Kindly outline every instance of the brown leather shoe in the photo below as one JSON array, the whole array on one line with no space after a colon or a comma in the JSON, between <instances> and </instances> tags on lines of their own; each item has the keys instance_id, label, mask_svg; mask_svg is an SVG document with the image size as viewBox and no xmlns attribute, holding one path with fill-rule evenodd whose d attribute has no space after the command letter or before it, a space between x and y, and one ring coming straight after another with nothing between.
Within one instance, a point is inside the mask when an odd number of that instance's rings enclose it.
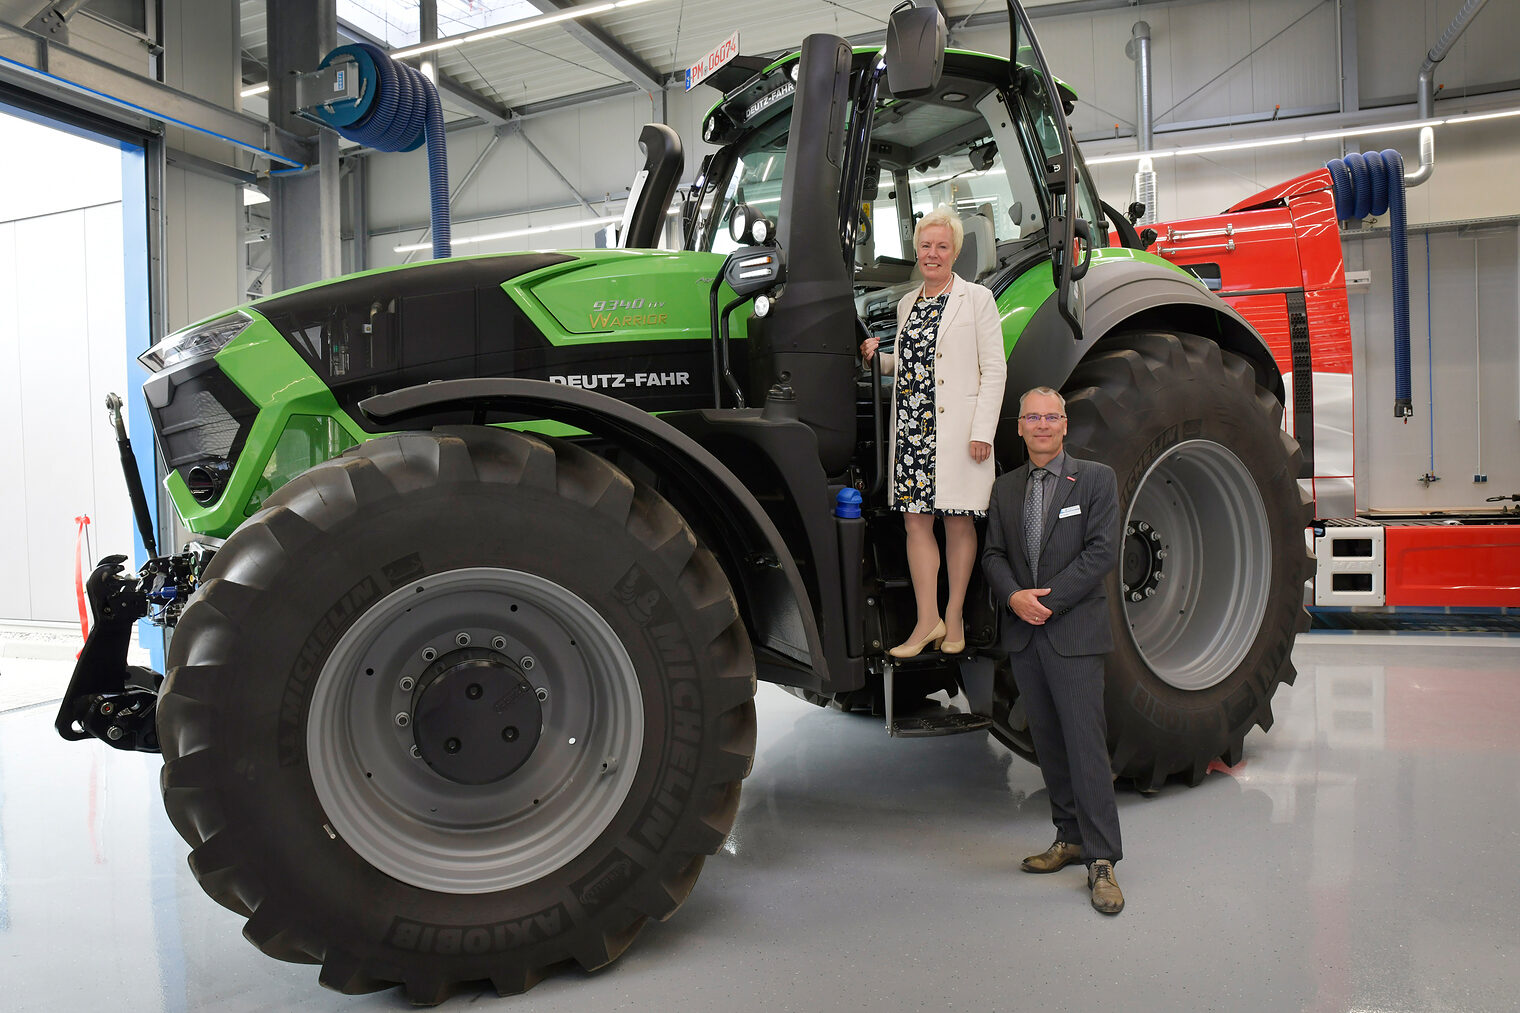
<instances>
[{"instance_id":1,"label":"brown leather shoe","mask_svg":"<svg viewBox=\"0 0 1520 1013\"><path fill-rule=\"evenodd\" d=\"M1034 873L1047 873L1054 872L1073 862L1081 861L1083 856L1081 846L1064 842L1058 840L1053 843L1050 848L1040 854L1027 857L1023 859L1021 867L1023 871Z\"/></svg>"},{"instance_id":2,"label":"brown leather shoe","mask_svg":"<svg viewBox=\"0 0 1520 1013\"><path fill-rule=\"evenodd\" d=\"M1091 903L1094 909L1103 914L1118 914L1124 908L1124 899L1115 879L1113 865L1107 860L1095 860L1088 870L1088 883L1091 893Z\"/></svg>"}]
</instances>

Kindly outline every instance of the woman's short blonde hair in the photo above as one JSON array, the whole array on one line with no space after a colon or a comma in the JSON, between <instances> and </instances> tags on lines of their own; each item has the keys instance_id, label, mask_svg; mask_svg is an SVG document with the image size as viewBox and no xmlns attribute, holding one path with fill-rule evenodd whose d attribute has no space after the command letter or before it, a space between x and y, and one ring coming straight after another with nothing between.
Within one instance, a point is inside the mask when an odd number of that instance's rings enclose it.
<instances>
[{"instance_id":1,"label":"woman's short blonde hair","mask_svg":"<svg viewBox=\"0 0 1520 1013\"><path fill-rule=\"evenodd\" d=\"M916 254L921 234L927 228L938 226L949 228L952 238L952 259L958 258L963 245L964 235L964 227L959 216L948 205L940 205L920 218L915 226L913 236L913 246Z\"/></svg>"}]
</instances>

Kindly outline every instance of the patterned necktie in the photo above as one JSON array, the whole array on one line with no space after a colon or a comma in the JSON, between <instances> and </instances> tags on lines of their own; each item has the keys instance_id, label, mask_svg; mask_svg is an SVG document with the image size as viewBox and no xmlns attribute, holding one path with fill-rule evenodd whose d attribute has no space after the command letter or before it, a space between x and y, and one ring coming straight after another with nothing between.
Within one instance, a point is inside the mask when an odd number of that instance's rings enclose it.
<instances>
[{"instance_id":1,"label":"patterned necktie","mask_svg":"<svg viewBox=\"0 0 1520 1013\"><path fill-rule=\"evenodd\" d=\"M1026 547L1026 555L1030 568L1032 581L1038 585L1037 568L1043 524L1044 502L1043 486L1045 477L1049 472L1044 468L1035 468L1031 471L1027 485L1023 524Z\"/></svg>"}]
</instances>

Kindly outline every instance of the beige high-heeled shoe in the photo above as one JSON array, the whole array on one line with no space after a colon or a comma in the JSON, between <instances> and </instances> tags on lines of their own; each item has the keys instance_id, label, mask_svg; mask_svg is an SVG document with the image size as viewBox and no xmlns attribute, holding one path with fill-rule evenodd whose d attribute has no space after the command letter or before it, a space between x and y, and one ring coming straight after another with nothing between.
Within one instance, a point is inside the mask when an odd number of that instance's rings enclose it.
<instances>
[{"instance_id":1,"label":"beige high-heeled shoe","mask_svg":"<svg viewBox=\"0 0 1520 1013\"><path fill-rule=\"evenodd\" d=\"M966 647L965 631L964 622L962 623L962 638L955 641L951 641L947 639L942 642L939 649L942 654L958 654L964 651Z\"/></svg>"},{"instance_id":2,"label":"beige high-heeled shoe","mask_svg":"<svg viewBox=\"0 0 1520 1013\"><path fill-rule=\"evenodd\" d=\"M942 643L947 632L946 626L941 618L929 635L916 642L906 642L888 650L890 656L899 659L908 659L918 656L932 641L936 648Z\"/></svg>"}]
</instances>

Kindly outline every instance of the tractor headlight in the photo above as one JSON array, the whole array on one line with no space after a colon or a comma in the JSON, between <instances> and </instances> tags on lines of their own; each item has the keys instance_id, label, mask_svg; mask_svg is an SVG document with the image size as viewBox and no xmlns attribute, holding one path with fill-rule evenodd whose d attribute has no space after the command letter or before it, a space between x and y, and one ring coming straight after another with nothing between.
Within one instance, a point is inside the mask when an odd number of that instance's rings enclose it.
<instances>
[{"instance_id":1,"label":"tractor headlight","mask_svg":"<svg viewBox=\"0 0 1520 1013\"><path fill-rule=\"evenodd\" d=\"M181 362L212 356L222 349L253 323L252 318L240 311L209 322L171 334L139 356L139 361L149 372L156 373Z\"/></svg>"}]
</instances>

